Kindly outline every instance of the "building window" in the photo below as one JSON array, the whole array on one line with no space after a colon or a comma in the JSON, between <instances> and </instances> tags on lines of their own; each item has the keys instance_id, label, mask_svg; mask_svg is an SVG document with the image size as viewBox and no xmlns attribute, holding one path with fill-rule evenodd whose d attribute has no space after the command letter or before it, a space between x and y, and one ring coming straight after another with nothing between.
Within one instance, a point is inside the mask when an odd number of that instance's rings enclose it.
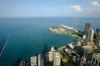
<instances>
[{"instance_id":1,"label":"building window","mask_svg":"<svg viewBox=\"0 0 100 66\"><path fill-rule=\"evenodd\" d=\"M96 59L96 64L98 64L98 61Z\"/></svg>"},{"instance_id":2,"label":"building window","mask_svg":"<svg viewBox=\"0 0 100 66\"><path fill-rule=\"evenodd\" d=\"M93 59L93 63L95 61L94 57Z\"/></svg>"},{"instance_id":3,"label":"building window","mask_svg":"<svg viewBox=\"0 0 100 66\"><path fill-rule=\"evenodd\" d=\"M94 63L95 59L93 57L92 62L92 66L94 66Z\"/></svg>"}]
</instances>

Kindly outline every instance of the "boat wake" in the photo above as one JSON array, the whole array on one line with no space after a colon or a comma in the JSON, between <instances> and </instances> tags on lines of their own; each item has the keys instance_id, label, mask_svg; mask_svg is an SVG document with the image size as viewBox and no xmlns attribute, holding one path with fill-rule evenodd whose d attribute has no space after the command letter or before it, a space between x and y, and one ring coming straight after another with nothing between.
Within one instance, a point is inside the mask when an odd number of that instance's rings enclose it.
<instances>
[{"instance_id":1,"label":"boat wake","mask_svg":"<svg viewBox=\"0 0 100 66\"><path fill-rule=\"evenodd\" d=\"M0 54L0 58L1 58L6 46L9 38L9 35L8 35L4 44L3 48L1 50Z\"/></svg>"}]
</instances>

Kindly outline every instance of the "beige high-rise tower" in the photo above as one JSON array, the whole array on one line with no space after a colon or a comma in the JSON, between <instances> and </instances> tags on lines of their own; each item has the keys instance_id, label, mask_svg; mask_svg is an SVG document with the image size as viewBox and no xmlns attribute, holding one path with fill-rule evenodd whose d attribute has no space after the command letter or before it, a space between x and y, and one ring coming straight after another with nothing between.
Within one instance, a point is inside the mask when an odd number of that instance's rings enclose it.
<instances>
[{"instance_id":1,"label":"beige high-rise tower","mask_svg":"<svg viewBox=\"0 0 100 66\"><path fill-rule=\"evenodd\" d=\"M61 66L61 60L60 53L56 51L55 53L54 51L54 55L53 66Z\"/></svg>"}]
</instances>

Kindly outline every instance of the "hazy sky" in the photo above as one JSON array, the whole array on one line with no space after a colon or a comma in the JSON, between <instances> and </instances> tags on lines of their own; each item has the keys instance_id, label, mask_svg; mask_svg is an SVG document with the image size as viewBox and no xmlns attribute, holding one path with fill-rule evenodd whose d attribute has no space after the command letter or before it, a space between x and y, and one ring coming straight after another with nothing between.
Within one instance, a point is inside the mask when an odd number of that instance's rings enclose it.
<instances>
[{"instance_id":1,"label":"hazy sky","mask_svg":"<svg viewBox=\"0 0 100 66\"><path fill-rule=\"evenodd\" d=\"M85 17L89 16L96 17L100 17L100 0L0 0L0 17L42 17L40 16L46 17L44 16L53 17L64 17L62 16L66 17L64 16L71 17L71 16L74 17L72 16L77 17L81 16Z\"/></svg>"}]
</instances>

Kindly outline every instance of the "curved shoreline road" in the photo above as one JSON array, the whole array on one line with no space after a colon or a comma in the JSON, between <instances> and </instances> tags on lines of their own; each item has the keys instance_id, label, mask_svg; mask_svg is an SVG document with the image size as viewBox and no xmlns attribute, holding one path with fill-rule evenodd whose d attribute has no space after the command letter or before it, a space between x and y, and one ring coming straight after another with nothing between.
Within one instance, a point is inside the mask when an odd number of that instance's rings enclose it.
<instances>
[{"instance_id":1,"label":"curved shoreline road","mask_svg":"<svg viewBox=\"0 0 100 66\"><path fill-rule=\"evenodd\" d=\"M6 41L0 54L0 59L4 51L8 41L9 37L9 36L8 34Z\"/></svg>"}]
</instances>

